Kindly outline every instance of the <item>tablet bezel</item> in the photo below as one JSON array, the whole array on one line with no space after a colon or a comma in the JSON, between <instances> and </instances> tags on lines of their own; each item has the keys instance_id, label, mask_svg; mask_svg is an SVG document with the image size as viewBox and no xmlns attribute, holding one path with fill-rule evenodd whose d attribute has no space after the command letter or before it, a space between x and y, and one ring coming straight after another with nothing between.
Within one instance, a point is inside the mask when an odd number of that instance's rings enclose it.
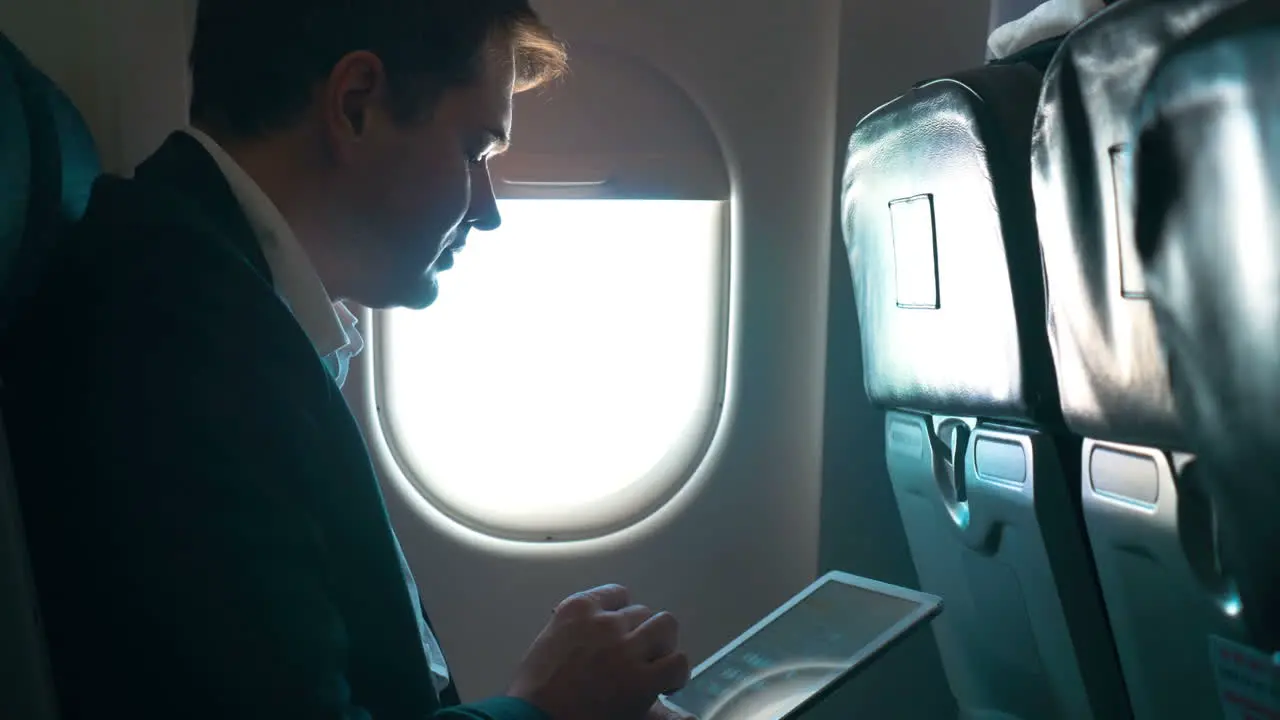
<instances>
[{"instance_id":1,"label":"tablet bezel","mask_svg":"<svg viewBox=\"0 0 1280 720\"><path fill-rule=\"evenodd\" d=\"M701 663L692 670L691 678L696 677L741 646L764 628L828 583L836 582L915 603L917 607L900 620L887 628L845 661L846 669L778 720L790 720L803 711L811 708L855 674L870 661L940 613L943 606L942 597L838 571L829 571L802 590ZM670 705L679 707L668 695L665 699Z\"/></svg>"}]
</instances>

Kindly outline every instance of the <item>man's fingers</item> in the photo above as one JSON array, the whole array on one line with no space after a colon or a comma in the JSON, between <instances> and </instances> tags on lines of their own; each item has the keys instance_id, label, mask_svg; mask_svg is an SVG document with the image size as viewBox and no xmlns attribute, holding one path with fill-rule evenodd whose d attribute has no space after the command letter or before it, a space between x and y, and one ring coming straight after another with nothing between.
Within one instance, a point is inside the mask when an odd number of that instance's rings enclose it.
<instances>
[{"instance_id":1,"label":"man's fingers","mask_svg":"<svg viewBox=\"0 0 1280 720\"><path fill-rule=\"evenodd\" d=\"M654 661L673 653L679 646L679 626L674 616L666 612L659 612L653 614L632 631L629 641L640 659L647 661Z\"/></svg>"},{"instance_id":2,"label":"man's fingers","mask_svg":"<svg viewBox=\"0 0 1280 720\"><path fill-rule=\"evenodd\" d=\"M616 584L608 584L584 591L580 594L591 599L602 609L608 611L615 611L630 605L629 591L623 586Z\"/></svg>"},{"instance_id":3,"label":"man's fingers","mask_svg":"<svg viewBox=\"0 0 1280 720\"><path fill-rule=\"evenodd\" d=\"M570 596L560 603L554 612L572 611L579 609L591 611L595 610L616 611L630 605L629 591L625 587L615 584L609 584L583 591Z\"/></svg>"},{"instance_id":4,"label":"man's fingers","mask_svg":"<svg viewBox=\"0 0 1280 720\"><path fill-rule=\"evenodd\" d=\"M661 694L671 694L681 689L688 683L690 676L690 667L687 657L682 653L677 652L665 656L651 663L646 669L646 673L654 688Z\"/></svg>"},{"instance_id":5,"label":"man's fingers","mask_svg":"<svg viewBox=\"0 0 1280 720\"><path fill-rule=\"evenodd\" d=\"M632 632L655 615L655 611L643 605L630 605L618 611L618 615L623 618L627 632Z\"/></svg>"}]
</instances>

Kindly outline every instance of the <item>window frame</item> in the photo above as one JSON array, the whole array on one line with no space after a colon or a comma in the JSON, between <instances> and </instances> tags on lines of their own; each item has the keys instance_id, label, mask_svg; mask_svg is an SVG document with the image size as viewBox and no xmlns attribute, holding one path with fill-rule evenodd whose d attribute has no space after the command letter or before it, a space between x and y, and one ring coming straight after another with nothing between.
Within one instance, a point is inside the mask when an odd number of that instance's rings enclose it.
<instances>
[{"instance_id":1,"label":"window frame","mask_svg":"<svg viewBox=\"0 0 1280 720\"><path fill-rule=\"evenodd\" d=\"M696 200L717 203L718 234L714 278L710 279L716 298L710 310L715 335L711 345L708 396L698 399L707 409L692 418L700 420L697 435L685 443L674 443L664 457L683 451L679 461L664 460L647 476L648 500L622 511L616 511L598 522L586 523L574 528L519 528L488 520L459 508L432 488L441 481L433 480L417 469L406 448L407 439L392 419L392 401L388 396L392 336L387 311L374 311L366 351L370 353L372 393L377 427L387 451L397 470L419 496L448 523L496 540L524 543L554 544L603 539L643 523L692 486L700 473L709 469L714 459L712 447L725 422L725 413L730 384L733 286L734 199ZM557 198L545 197L549 200L593 201L599 197ZM659 198L625 198L626 201L642 202Z\"/></svg>"}]
</instances>

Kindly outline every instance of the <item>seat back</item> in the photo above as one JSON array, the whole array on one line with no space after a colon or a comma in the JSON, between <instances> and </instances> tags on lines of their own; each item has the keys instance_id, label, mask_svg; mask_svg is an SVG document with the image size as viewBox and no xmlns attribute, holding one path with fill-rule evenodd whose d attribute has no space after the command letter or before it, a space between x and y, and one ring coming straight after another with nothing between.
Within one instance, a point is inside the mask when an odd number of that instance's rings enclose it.
<instances>
[{"instance_id":1,"label":"seat back","mask_svg":"<svg viewBox=\"0 0 1280 720\"><path fill-rule=\"evenodd\" d=\"M21 302L37 285L42 266L62 229L83 211L98 165L92 139L72 104L0 34L0 337L20 308ZM0 717L45 720L56 717L56 701L39 621L38 604L26 549L19 497L11 470L6 430L0 416L0 639Z\"/></svg>"},{"instance_id":2,"label":"seat back","mask_svg":"<svg viewBox=\"0 0 1280 720\"><path fill-rule=\"evenodd\" d=\"M1056 362L1063 412L1070 429L1084 437L1080 480L1086 523L1136 718L1221 717L1204 637L1208 631L1234 635L1230 588L1212 563L1215 529L1212 507L1200 484L1205 469L1194 459L1176 414L1165 364L1132 235L1131 187L1127 181L1132 148L1129 118L1145 81L1162 51L1238 0L1122 0L1090 18L1068 36L1047 72L1033 135L1032 178L1045 273L1049 331Z\"/></svg>"},{"instance_id":3,"label":"seat back","mask_svg":"<svg viewBox=\"0 0 1280 720\"><path fill-rule=\"evenodd\" d=\"M1177 405L1202 460L1222 529L1218 555L1237 586L1248 642L1264 651L1280 651L1280 522L1280 356L1280 5L1271 0L1253 0L1225 12L1172 49L1153 74L1138 114L1139 142L1135 159L1136 237L1145 268L1160 335L1169 355Z\"/></svg>"},{"instance_id":4,"label":"seat back","mask_svg":"<svg viewBox=\"0 0 1280 720\"><path fill-rule=\"evenodd\" d=\"M922 588L944 597L945 611L932 625L949 681L964 717L1079 718L1128 716L1127 703L1108 632L1070 478L1078 476L1079 443L1062 433L1051 359L1044 327L1043 288L1029 181L1028 150L1041 73L1024 62L992 65L923 83L862 119L851 138L843 182L844 229L863 342L866 390L873 402L888 409L885 431L889 473Z\"/></svg>"}]
</instances>

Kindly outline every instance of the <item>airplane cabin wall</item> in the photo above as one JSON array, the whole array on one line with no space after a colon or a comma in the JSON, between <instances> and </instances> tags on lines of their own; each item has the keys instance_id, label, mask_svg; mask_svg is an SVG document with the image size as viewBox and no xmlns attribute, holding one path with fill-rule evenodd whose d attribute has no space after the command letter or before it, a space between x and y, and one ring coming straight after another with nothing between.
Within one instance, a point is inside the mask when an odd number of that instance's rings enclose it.
<instances>
[{"instance_id":1,"label":"airplane cabin wall","mask_svg":"<svg viewBox=\"0 0 1280 720\"><path fill-rule=\"evenodd\" d=\"M75 102L89 126L98 145L105 170L125 175L160 144L169 131L185 124L187 115L187 76L185 58L188 47L194 0L110 0L46 0L42 1L17 0L0 3L0 29Z\"/></svg>"}]
</instances>

